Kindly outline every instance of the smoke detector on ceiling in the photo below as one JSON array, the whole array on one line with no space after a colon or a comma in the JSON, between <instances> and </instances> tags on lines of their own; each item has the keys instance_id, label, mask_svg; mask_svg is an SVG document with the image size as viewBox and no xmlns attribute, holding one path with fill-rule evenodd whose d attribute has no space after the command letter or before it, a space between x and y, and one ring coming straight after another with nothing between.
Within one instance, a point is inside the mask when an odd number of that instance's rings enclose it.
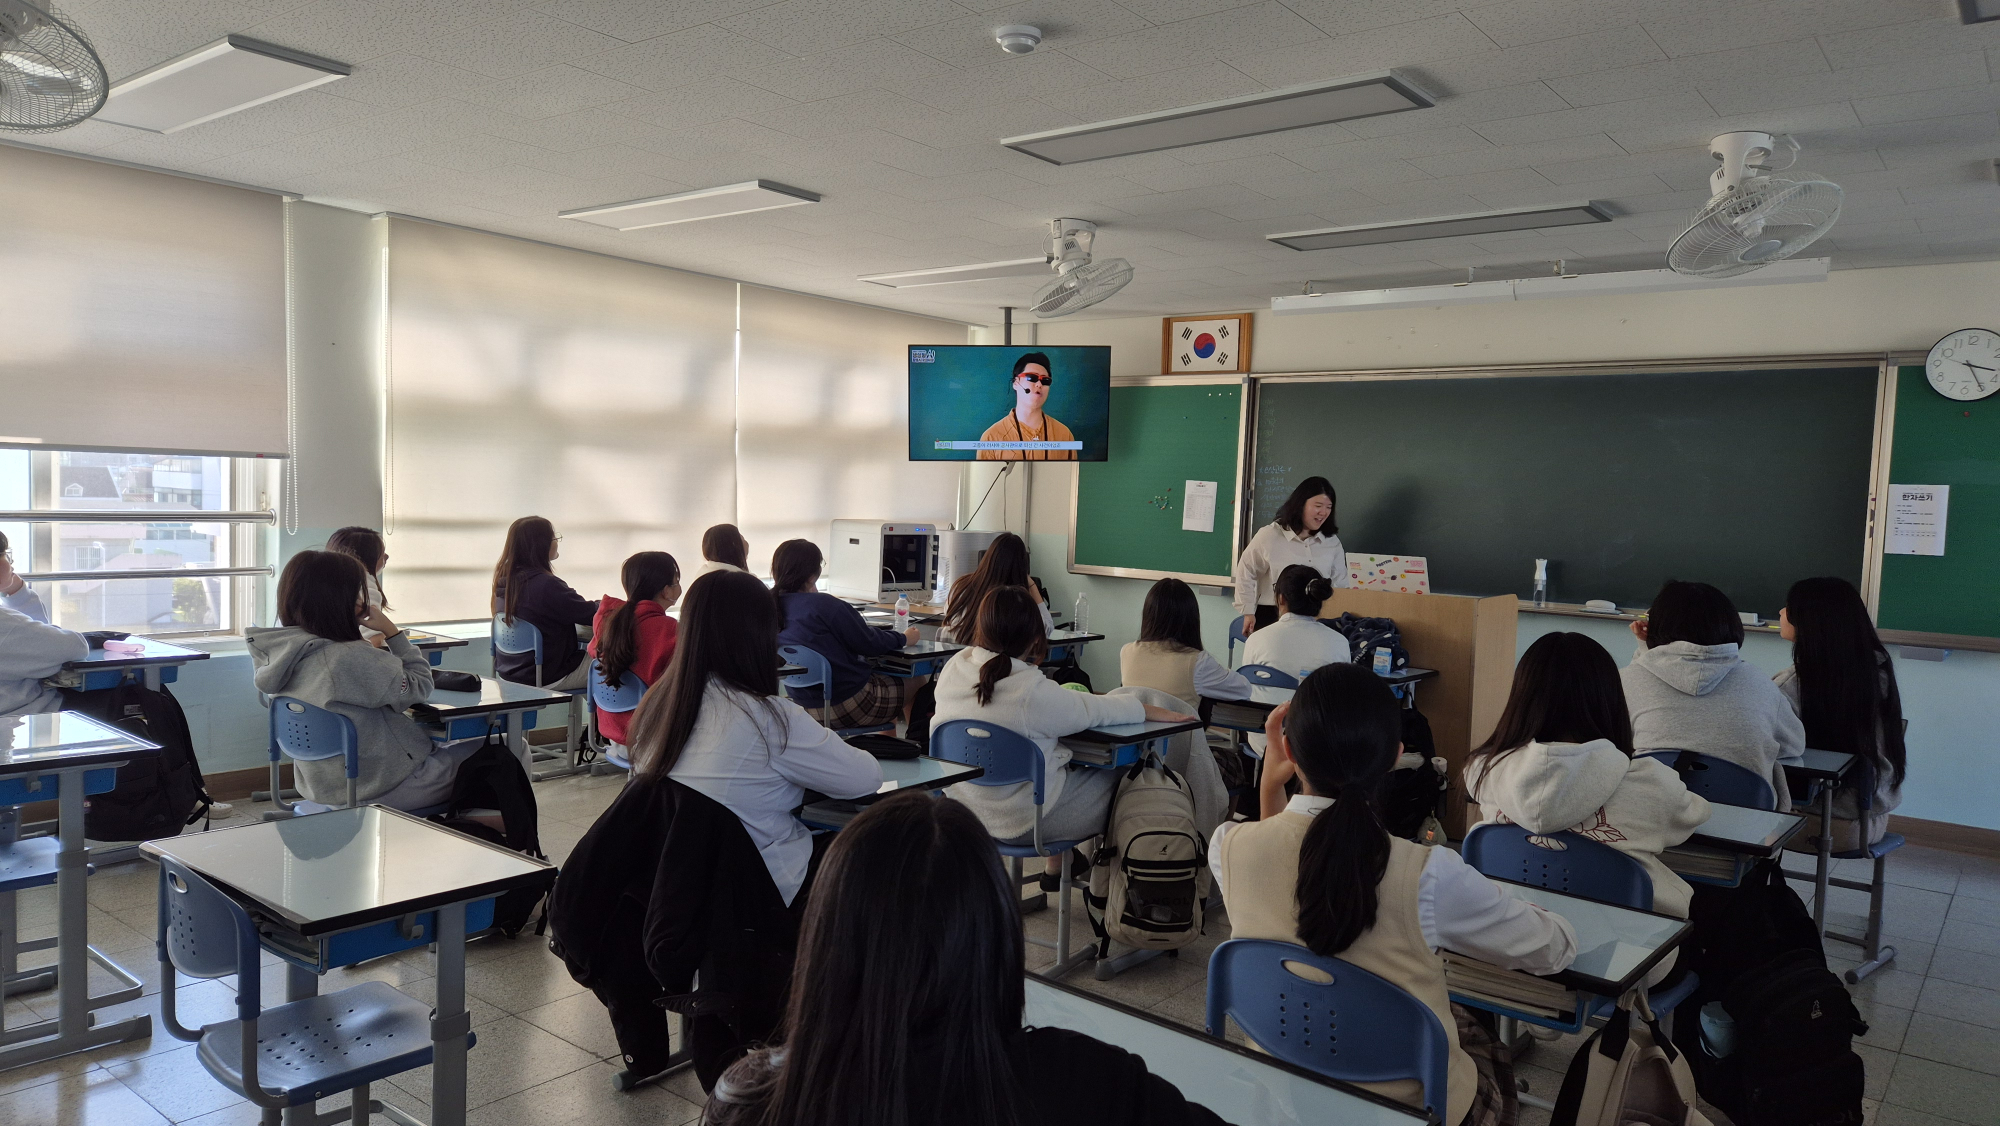
<instances>
[{"instance_id":1,"label":"smoke detector on ceiling","mask_svg":"<svg viewBox=\"0 0 2000 1126\"><path fill-rule=\"evenodd\" d=\"M1023 55L1033 52L1042 41L1043 33L1038 27L1026 25L1009 25L996 28L993 36L1002 50L1012 55Z\"/></svg>"}]
</instances>

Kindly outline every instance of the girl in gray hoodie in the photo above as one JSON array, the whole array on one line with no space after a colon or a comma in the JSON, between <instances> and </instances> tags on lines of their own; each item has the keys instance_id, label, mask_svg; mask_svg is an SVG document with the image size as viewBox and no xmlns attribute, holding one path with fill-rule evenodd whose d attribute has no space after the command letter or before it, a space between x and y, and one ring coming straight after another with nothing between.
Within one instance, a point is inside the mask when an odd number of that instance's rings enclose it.
<instances>
[{"instance_id":1,"label":"girl in gray hoodie","mask_svg":"<svg viewBox=\"0 0 2000 1126\"><path fill-rule=\"evenodd\" d=\"M426 656L365 595L366 570L354 557L336 552L304 551L292 558L281 575L278 596L280 626L245 630L257 688L270 696L288 696L344 715L354 722L358 739L358 801L412 810L448 801L458 766L483 743L479 738L438 745L404 710L429 698L434 682ZM307 798L325 805L345 801L346 774L342 758L293 763L298 788ZM381 647L362 639L362 625L383 635Z\"/></svg>"},{"instance_id":2,"label":"girl in gray hoodie","mask_svg":"<svg viewBox=\"0 0 2000 1126\"><path fill-rule=\"evenodd\" d=\"M1797 714L1773 682L1739 658L1745 630L1734 606L1722 591L1704 583L1668 582L1654 600L1647 619L1633 623L1632 630L1642 645L1621 675L1632 720L1634 743L1639 751L1687 750L1734 763L1769 781L1781 812L1792 808L1782 764L1802 762L1806 734Z\"/></svg>"}]
</instances>

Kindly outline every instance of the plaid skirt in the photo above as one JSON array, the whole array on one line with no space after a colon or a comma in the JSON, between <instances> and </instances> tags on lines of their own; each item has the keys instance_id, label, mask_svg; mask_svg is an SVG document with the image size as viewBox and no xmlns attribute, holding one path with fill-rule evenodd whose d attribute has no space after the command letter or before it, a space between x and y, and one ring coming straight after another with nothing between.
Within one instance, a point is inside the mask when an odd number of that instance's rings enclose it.
<instances>
[{"instance_id":1,"label":"plaid skirt","mask_svg":"<svg viewBox=\"0 0 2000 1126\"><path fill-rule=\"evenodd\" d=\"M1473 1060L1477 1073L1477 1086L1473 1102L1459 1126L1517 1126L1519 1115L1518 1089L1513 1070L1509 1048L1482 1024L1472 1009L1453 1003L1452 1008L1460 1046Z\"/></svg>"},{"instance_id":2,"label":"plaid skirt","mask_svg":"<svg viewBox=\"0 0 2000 1126\"><path fill-rule=\"evenodd\" d=\"M902 716L907 680L877 673L872 675L858 693L833 707L828 726L840 729L875 726L893 723Z\"/></svg>"}]
</instances>

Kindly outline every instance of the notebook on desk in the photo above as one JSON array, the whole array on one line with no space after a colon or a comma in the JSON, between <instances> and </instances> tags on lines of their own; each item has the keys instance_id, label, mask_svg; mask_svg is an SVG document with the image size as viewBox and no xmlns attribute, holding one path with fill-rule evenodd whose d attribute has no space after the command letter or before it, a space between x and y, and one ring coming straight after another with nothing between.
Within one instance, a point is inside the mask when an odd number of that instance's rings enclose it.
<instances>
[{"instance_id":1,"label":"notebook on desk","mask_svg":"<svg viewBox=\"0 0 2000 1126\"><path fill-rule=\"evenodd\" d=\"M1466 996L1508 1008L1556 1019L1573 1018L1582 1002L1577 991L1555 980L1501 968L1480 960L1441 949L1439 953L1444 965L1448 992L1455 996Z\"/></svg>"}]
</instances>

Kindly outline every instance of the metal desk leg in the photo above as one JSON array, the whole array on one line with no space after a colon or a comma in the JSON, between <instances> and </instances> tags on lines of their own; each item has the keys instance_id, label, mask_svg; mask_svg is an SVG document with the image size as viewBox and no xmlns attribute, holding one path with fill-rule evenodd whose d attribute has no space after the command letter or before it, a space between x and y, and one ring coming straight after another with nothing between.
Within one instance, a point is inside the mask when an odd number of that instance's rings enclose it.
<instances>
[{"instance_id":1,"label":"metal desk leg","mask_svg":"<svg viewBox=\"0 0 2000 1126\"><path fill-rule=\"evenodd\" d=\"M1823 781L1820 785L1820 817L1821 823L1818 841L1816 872L1816 890L1814 906L1814 922L1817 933L1823 938L1826 933L1826 919L1831 857L1831 837L1835 786Z\"/></svg>"},{"instance_id":2,"label":"metal desk leg","mask_svg":"<svg viewBox=\"0 0 2000 1126\"><path fill-rule=\"evenodd\" d=\"M502 718L507 745L520 762L524 771L532 779L534 771L531 751L527 743L521 713L509 711Z\"/></svg>"},{"instance_id":3,"label":"metal desk leg","mask_svg":"<svg viewBox=\"0 0 2000 1126\"><path fill-rule=\"evenodd\" d=\"M437 977L432 1033L434 1051L432 1081L431 1126L465 1126L467 1096L467 1039L470 1029L470 1017L465 1008L466 904L459 902L437 909Z\"/></svg>"},{"instance_id":4,"label":"metal desk leg","mask_svg":"<svg viewBox=\"0 0 2000 1126\"><path fill-rule=\"evenodd\" d=\"M318 975L313 972L287 962L285 966L285 999L287 1003L311 998L318 995ZM345 1119L342 1115L322 1116L317 1113L315 1102L286 1108L282 1113L285 1126L322 1126L322 1124Z\"/></svg>"},{"instance_id":5,"label":"metal desk leg","mask_svg":"<svg viewBox=\"0 0 2000 1126\"><path fill-rule=\"evenodd\" d=\"M149 690L155 692L161 691L163 684L162 666L145 666L142 673L144 686Z\"/></svg>"}]
</instances>

